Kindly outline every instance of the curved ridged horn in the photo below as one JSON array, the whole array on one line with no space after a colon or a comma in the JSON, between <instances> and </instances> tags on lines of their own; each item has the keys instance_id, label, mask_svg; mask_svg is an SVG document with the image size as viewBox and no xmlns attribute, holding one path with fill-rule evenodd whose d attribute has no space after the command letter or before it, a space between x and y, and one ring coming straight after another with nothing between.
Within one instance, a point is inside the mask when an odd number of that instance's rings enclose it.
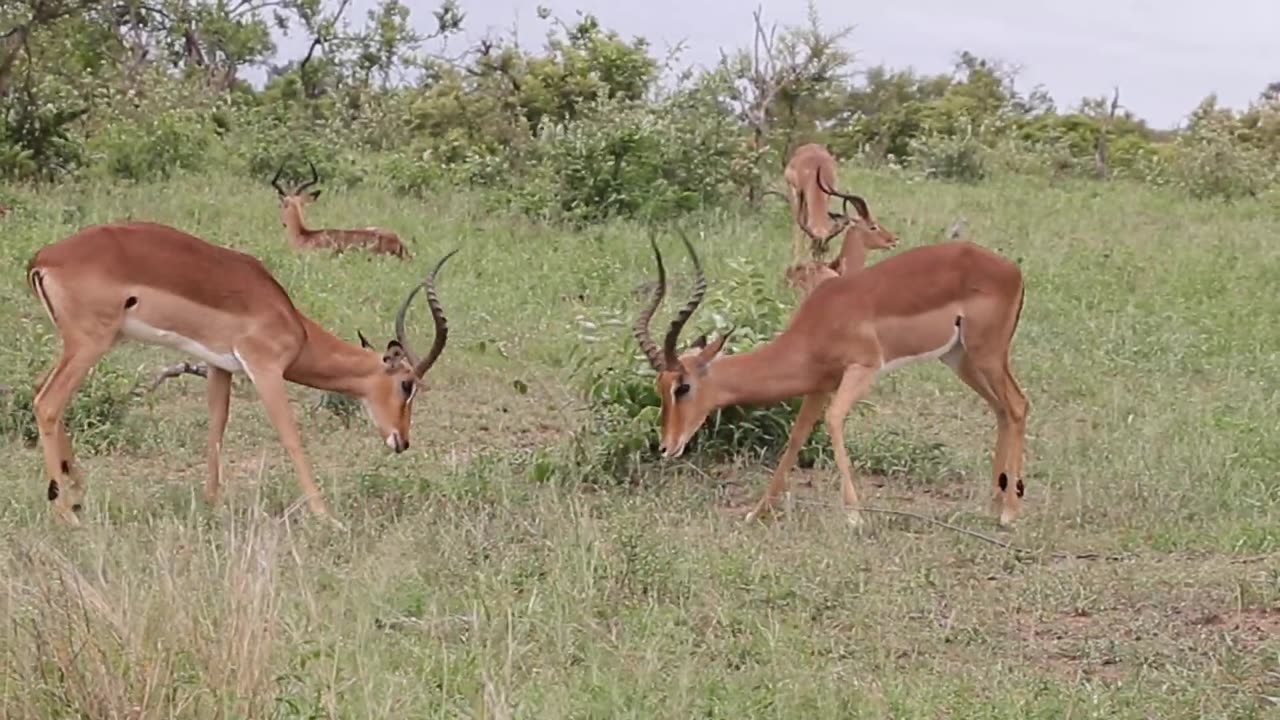
<instances>
[{"instance_id":1,"label":"curved ridged horn","mask_svg":"<svg viewBox=\"0 0 1280 720\"><path fill-rule=\"evenodd\" d=\"M399 309L395 319L395 337L409 361L413 365L415 375L420 378L424 376L441 354L447 341L448 330L447 321L435 292L435 278L446 261L459 251L455 248L440 260L423 283L413 288ZM428 305L435 325L435 337L431 348L427 356L420 360L408 343L405 331L405 318L408 308L419 290L426 288Z\"/></svg>"},{"instance_id":2,"label":"curved ridged horn","mask_svg":"<svg viewBox=\"0 0 1280 720\"><path fill-rule=\"evenodd\" d=\"M864 199L856 195L846 194L835 190L827 186L823 180L821 173L818 173L817 178L819 188L825 193L830 196L839 197L844 201L853 204L857 213L864 220L871 221L871 218L868 206Z\"/></svg>"},{"instance_id":3,"label":"curved ridged horn","mask_svg":"<svg viewBox=\"0 0 1280 720\"><path fill-rule=\"evenodd\" d=\"M279 184L279 180L284 168L284 163L282 162L272 179L271 183L281 197L288 195Z\"/></svg>"},{"instance_id":4,"label":"curved ridged horn","mask_svg":"<svg viewBox=\"0 0 1280 720\"><path fill-rule=\"evenodd\" d=\"M838 215L828 212L829 218L833 221L833 225L825 235L819 236L808 224L805 218L807 214L807 201L803 191L799 196L796 209L795 221L800 228L809 238L811 242L811 252L815 259L820 259L825 253L830 240L844 231L852 221L847 215ZM821 177L819 173L818 178L820 189L821 187Z\"/></svg>"},{"instance_id":5,"label":"curved ridged horn","mask_svg":"<svg viewBox=\"0 0 1280 720\"><path fill-rule=\"evenodd\" d=\"M680 311L673 321L665 337L663 347L663 359L668 369L674 369L679 366L676 349L679 334L688 320L701 302L706 292L706 281L700 262L694 249L686 234L680 230L680 236L693 262L695 271L695 280L694 289L689 301Z\"/></svg>"},{"instance_id":6,"label":"curved ridged horn","mask_svg":"<svg viewBox=\"0 0 1280 720\"><path fill-rule=\"evenodd\" d=\"M319 180L318 172L313 162L308 159L307 161L312 173L312 179L298 186L294 193L295 195L303 193L302 191L316 184Z\"/></svg>"},{"instance_id":7,"label":"curved ridged horn","mask_svg":"<svg viewBox=\"0 0 1280 720\"><path fill-rule=\"evenodd\" d=\"M657 285L652 295L650 303L642 310L633 327L633 334L653 369L660 372L664 369L663 355L652 338L650 332L650 323L665 294L666 280L664 264L654 236L650 234L650 242L653 249L657 265L658 273Z\"/></svg>"}]
</instances>

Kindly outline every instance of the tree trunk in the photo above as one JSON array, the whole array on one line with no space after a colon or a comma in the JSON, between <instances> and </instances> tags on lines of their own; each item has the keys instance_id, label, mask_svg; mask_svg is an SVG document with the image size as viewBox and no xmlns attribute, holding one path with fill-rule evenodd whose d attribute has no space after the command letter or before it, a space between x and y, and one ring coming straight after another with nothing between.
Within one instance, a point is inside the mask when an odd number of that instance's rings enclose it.
<instances>
[{"instance_id":1,"label":"tree trunk","mask_svg":"<svg viewBox=\"0 0 1280 720\"><path fill-rule=\"evenodd\" d=\"M19 54L24 47L28 33L27 25L20 25L10 30L0 43L0 97L7 97L10 91L13 67Z\"/></svg>"}]
</instances>

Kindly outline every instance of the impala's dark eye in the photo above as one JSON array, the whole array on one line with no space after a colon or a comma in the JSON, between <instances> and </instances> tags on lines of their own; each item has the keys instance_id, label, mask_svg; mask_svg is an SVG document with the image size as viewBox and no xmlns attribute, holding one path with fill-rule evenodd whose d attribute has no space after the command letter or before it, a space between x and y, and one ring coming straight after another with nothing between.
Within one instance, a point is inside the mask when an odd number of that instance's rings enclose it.
<instances>
[{"instance_id":1,"label":"impala's dark eye","mask_svg":"<svg viewBox=\"0 0 1280 720\"><path fill-rule=\"evenodd\" d=\"M406 398L410 398L413 396L415 388L415 382L412 380L404 380L401 384L402 390Z\"/></svg>"},{"instance_id":2,"label":"impala's dark eye","mask_svg":"<svg viewBox=\"0 0 1280 720\"><path fill-rule=\"evenodd\" d=\"M682 397L688 393L691 387L686 383L681 382L675 389L674 395L677 400Z\"/></svg>"}]
</instances>

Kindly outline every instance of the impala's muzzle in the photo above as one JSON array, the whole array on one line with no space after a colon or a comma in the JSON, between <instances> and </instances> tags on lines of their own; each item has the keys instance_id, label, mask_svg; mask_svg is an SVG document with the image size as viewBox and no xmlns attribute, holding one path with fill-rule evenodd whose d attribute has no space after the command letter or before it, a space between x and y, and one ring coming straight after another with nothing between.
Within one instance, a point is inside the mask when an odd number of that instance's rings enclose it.
<instances>
[{"instance_id":1,"label":"impala's muzzle","mask_svg":"<svg viewBox=\"0 0 1280 720\"><path fill-rule=\"evenodd\" d=\"M659 448L659 452L667 459L677 458L682 455L688 442L688 438L679 438L673 444L668 444L665 439L660 441Z\"/></svg>"},{"instance_id":2,"label":"impala's muzzle","mask_svg":"<svg viewBox=\"0 0 1280 720\"><path fill-rule=\"evenodd\" d=\"M401 453L409 448L409 441L401 436L399 431L393 431L387 436L386 441L388 447L398 454Z\"/></svg>"}]
</instances>

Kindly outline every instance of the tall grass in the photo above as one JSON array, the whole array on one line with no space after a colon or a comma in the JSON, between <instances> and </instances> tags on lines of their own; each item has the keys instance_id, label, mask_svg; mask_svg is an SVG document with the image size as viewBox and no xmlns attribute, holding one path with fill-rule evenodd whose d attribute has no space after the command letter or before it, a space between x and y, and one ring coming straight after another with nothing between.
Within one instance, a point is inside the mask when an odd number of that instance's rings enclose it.
<instances>
[{"instance_id":1,"label":"tall grass","mask_svg":"<svg viewBox=\"0 0 1280 720\"><path fill-rule=\"evenodd\" d=\"M19 269L35 249L86 224L128 216L159 220L262 257L305 312L346 338L389 338L393 309L440 254L463 247L438 278L451 340L417 405L411 452L392 457L360 416L347 417L310 389L291 390L323 492L351 530L345 534L287 510L299 495L295 475L247 381L236 381L226 442L224 507L203 506L205 400L198 378L173 379L139 399L117 393L177 357L148 347L118 347L76 401L80 418L110 420L72 428L88 482L84 527L73 531L50 522L38 449L24 437L21 393L54 359L58 342L16 268L1 285L1 383L12 389L0 458L10 470L0 478L0 714L6 717L234 718L373 717L1268 717L1280 695L1279 452L1278 220L1268 207L1245 200L1226 207L1132 185L991 180L978 186L924 182L850 169L840 175L909 246L934 242L962 215L973 239L1020 262L1029 289L1012 362L1031 400L1026 508L1011 539L1024 546L1129 554L1125 562L1018 561L998 549L900 519L882 519L860 534L843 524L831 460L816 450L796 478L803 503L774 526L749 526L724 508L759 497L776 456L764 435L744 436L663 464L646 449L655 427L642 417L622 435L601 420L577 373L630 367L628 326L653 267L645 229L621 222L575 232L529 222L467 194L409 200L371 186L325 195L308 213L315 226L388 226L410 242L416 261L290 252L269 189L220 178L179 178L160 186L82 185L38 193L12 187L19 211L0 222L0 260ZM992 533L985 507L994 422L984 404L940 364L910 367L883 378L849 420L845 440L863 470L887 477L862 483L867 499ZM778 303L784 318L795 298L781 283L791 238L784 209L770 206L760 216L722 209L702 214L700 251L713 292L689 326L690 337ZM673 286L669 314L687 291L689 264L665 235ZM413 308L409 331L429 343L426 308ZM599 460L628 438L626 472Z\"/></svg>"}]
</instances>

